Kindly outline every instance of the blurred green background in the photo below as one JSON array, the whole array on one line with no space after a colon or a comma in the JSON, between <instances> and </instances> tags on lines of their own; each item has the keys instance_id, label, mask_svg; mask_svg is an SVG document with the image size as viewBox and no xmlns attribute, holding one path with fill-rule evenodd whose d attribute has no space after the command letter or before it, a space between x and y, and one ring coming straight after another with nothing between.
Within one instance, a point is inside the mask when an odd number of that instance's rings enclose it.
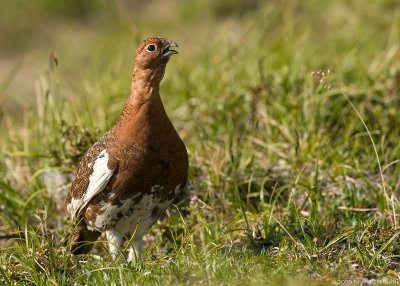
<instances>
[{"instance_id":1,"label":"blurred green background","mask_svg":"<svg viewBox=\"0 0 400 286\"><path fill-rule=\"evenodd\" d=\"M3 114L13 113L32 106L36 96L35 79L48 67L48 55L54 52L59 60L59 73L62 77L61 86L69 91L81 85L82 80L90 84L113 64L119 61L122 68L117 76L124 79L120 92L128 92L130 74L135 49L140 40L150 36L161 36L172 39L180 44L181 55L175 61L192 71L216 49L224 50L229 49L232 54L241 53L248 56L247 60L243 57L240 63L232 61L232 70L236 64L255 67L257 59L267 60L266 69L279 69L300 57L304 58L310 69L340 65L346 56L353 58L346 64L350 70L359 60L366 64L378 53L386 49L399 39L398 1L392 0L365 3L359 0L346 1L324 0L296 1L292 0L278 1L243 0L203 1L166 0L136 1L121 0L109 1L82 1L20 0L10 1L0 0L0 78L2 85L0 96L0 104ZM60 96L65 96L69 92L61 92ZM373 23L364 28L367 23Z\"/></svg>"},{"instance_id":2,"label":"blurred green background","mask_svg":"<svg viewBox=\"0 0 400 286\"><path fill-rule=\"evenodd\" d=\"M380 275L396 276L399 271L400 177L400 0L367 1L363 0L252 0L193 0L106 1L0 0L0 235L26 230L28 238L21 244L6 240L1 242L9 248L0 248L0 281L19 281L21 272L24 280L37 285L60 284L107 285L123 276L127 284L190 284L194 282L213 284L269 285L275 279L297 285L299 276L316 283L339 278L357 277L369 283ZM161 95L168 114L188 148L190 159L188 199L181 209L182 219L177 213L156 224L150 232L154 239L144 256L146 267L139 266L135 271L121 272L120 264L87 257L89 263L81 264L72 259L62 242L69 232L62 215L63 196L69 187L67 180L62 182L63 191L53 194L44 181L43 174L55 170L72 175L82 154L115 123L129 94L135 50L141 40L154 35L177 41L179 54L171 59L161 86ZM48 259L49 250L54 252L54 260ZM46 261L37 268L40 259Z\"/></svg>"},{"instance_id":3,"label":"blurred green background","mask_svg":"<svg viewBox=\"0 0 400 286\"><path fill-rule=\"evenodd\" d=\"M34 1L1 1L0 24L0 79L5 79L1 93L1 105L4 113L16 112L21 108L30 106L35 99L35 80L40 72L44 72L48 64L48 56L54 52L58 59L63 88L70 89L81 83L76 83L84 77L89 83L105 68L117 61L121 61L122 71L118 76L126 80L125 85L121 92L128 92L130 73L132 69L134 52L139 42L149 36L161 36L175 40L181 45L181 61L197 62L201 56L210 51L210 47L222 36L216 32L224 21L228 26L225 30L232 37L242 37L246 30L253 27L240 26L241 19L260 8L259 1L165 1L126 1L122 0L110 1L66 1L36 0Z\"/></svg>"}]
</instances>

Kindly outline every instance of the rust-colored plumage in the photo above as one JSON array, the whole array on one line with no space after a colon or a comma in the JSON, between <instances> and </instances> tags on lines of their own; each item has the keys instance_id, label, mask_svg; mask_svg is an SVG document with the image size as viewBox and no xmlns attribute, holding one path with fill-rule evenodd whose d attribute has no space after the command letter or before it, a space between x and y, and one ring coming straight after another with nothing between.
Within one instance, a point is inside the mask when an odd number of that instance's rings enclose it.
<instances>
[{"instance_id":1,"label":"rust-colored plumage","mask_svg":"<svg viewBox=\"0 0 400 286\"><path fill-rule=\"evenodd\" d=\"M91 247L87 242L96 240L102 232L106 233L107 239L110 243L110 253L114 256L119 255L124 235L135 233L130 250L129 261L140 256L142 248L142 237L171 203L175 197L183 188L186 182L188 170L188 160L186 148L165 112L159 93L159 86L165 72L166 65L171 55L178 53L170 47L178 47L175 43L162 38L151 38L142 42L137 51L130 97L120 117L112 129L88 150L81 162L66 201L66 208L76 225L72 238L72 250L75 254L88 252Z\"/></svg>"}]
</instances>

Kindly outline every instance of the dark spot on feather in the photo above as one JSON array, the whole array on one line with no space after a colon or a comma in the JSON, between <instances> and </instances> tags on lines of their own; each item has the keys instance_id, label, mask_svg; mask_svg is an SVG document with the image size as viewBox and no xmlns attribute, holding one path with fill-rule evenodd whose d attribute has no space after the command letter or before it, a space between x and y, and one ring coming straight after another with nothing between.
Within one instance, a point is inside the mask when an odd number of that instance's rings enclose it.
<instances>
[{"instance_id":1,"label":"dark spot on feather","mask_svg":"<svg viewBox=\"0 0 400 286\"><path fill-rule=\"evenodd\" d=\"M160 165L165 169L167 169L169 166L169 162L165 160L160 160Z\"/></svg>"},{"instance_id":2,"label":"dark spot on feather","mask_svg":"<svg viewBox=\"0 0 400 286\"><path fill-rule=\"evenodd\" d=\"M152 209L151 214L151 216L154 218L158 218L160 214L160 208L157 206L156 206Z\"/></svg>"}]
</instances>

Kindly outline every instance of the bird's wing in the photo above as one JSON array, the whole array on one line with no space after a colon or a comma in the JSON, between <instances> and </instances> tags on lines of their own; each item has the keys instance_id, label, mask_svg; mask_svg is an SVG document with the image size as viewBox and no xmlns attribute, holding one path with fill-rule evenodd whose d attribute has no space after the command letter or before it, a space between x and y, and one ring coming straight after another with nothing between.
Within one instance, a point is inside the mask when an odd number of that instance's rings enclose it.
<instances>
[{"instance_id":1,"label":"bird's wing","mask_svg":"<svg viewBox=\"0 0 400 286\"><path fill-rule=\"evenodd\" d=\"M89 163L88 168L92 168L93 170L89 178L89 182L86 190L80 198L76 198L72 197L70 202L67 206L67 209L71 216L74 222L79 216L81 212L94 196L98 194L105 189L107 185L115 170L116 169L109 169L108 165L109 159L109 155L106 149L103 149L98 155L92 163Z\"/></svg>"}]
</instances>

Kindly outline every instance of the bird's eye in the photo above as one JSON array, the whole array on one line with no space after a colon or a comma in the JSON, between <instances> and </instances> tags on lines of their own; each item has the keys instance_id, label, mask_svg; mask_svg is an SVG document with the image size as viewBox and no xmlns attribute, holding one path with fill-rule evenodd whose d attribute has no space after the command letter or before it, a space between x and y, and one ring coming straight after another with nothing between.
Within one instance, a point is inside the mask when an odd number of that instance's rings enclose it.
<instances>
[{"instance_id":1,"label":"bird's eye","mask_svg":"<svg viewBox=\"0 0 400 286\"><path fill-rule=\"evenodd\" d=\"M147 46L147 50L150 51L155 51L156 50L156 46L152 44L151 44Z\"/></svg>"}]
</instances>

